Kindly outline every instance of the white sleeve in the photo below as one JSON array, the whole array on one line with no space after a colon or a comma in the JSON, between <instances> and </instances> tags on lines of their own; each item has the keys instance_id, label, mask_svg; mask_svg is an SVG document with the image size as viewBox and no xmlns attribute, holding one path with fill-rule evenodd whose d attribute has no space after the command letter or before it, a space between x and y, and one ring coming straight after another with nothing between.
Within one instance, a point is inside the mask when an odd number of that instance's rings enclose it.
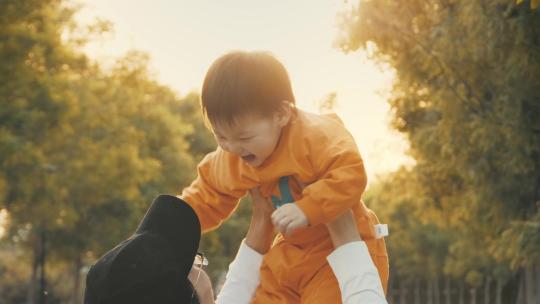
<instances>
[{"instance_id":1,"label":"white sleeve","mask_svg":"<svg viewBox=\"0 0 540 304\"><path fill-rule=\"evenodd\" d=\"M362 240L355 242L351 242L341 246L333 251L327 258L328 261L338 281L341 292L342 298L344 304L387 304L378 272L373 262L366 245Z\"/></svg>"},{"instance_id":2,"label":"white sleeve","mask_svg":"<svg viewBox=\"0 0 540 304\"><path fill-rule=\"evenodd\" d=\"M229 266L229 270L226 276L224 284L216 300L216 304L246 304L250 303L260 280L260 267L262 263L263 256L245 244L245 239L241 244L237 255L233 261Z\"/></svg>"}]
</instances>

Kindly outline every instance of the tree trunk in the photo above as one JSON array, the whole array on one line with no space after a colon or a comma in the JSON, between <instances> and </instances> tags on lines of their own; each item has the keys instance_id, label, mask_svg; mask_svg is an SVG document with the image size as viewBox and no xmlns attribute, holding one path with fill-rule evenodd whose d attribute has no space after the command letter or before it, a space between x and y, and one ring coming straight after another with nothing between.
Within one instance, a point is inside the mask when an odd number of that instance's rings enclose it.
<instances>
[{"instance_id":1,"label":"tree trunk","mask_svg":"<svg viewBox=\"0 0 540 304\"><path fill-rule=\"evenodd\" d=\"M32 251L33 251L33 255L32 268L31 276L27 293L26 303L29 304L34 304L35 302L36 285L38 268L39 262L39 246L37 242L34 242L34 245Z\"/></svg>"},{"instance_id":2,"label":"tree trunk","mask_svg":"<svg viewBox=\"0 0 540 304\"><path fill-rule=\"evenodd\" d=\"M524 276L523 269L521 269L518 276L519 284L516 302L516 304L525 304L525 288L524 283L525 281Z\"/></svg>"},{"instance_id":3,"label":"tree trunk","mask_svg":"<svg viewBox=\"0 0 540 304\"><path fill-rule=\"evenodd\" d=\"M71 303L76 304L82 303L82 299L80 299L80 294L79 296L80 290L80 272L82 265L82 261L80 256L77 256L74 262L73 283L72 298Z\"/></svg>"},{"instance_id":4,"label":"tree trunk","mask_svg":"<svg viewBox=\"0 0 540 304\"><path fill-rule=\"evenodd\" d=\"M420 296L420 284L419 279L415 279L414 296L414 304L419 304L421 303Z\"/></svg>"},{"instance_id":5,"label":"tree trunk","mask_svg":"<svg viewBox=\"0 0 540 304\"><path fill-rule=\"evenodd\" d=\"M492 282L491 276L487 276L486 281L485 279L484 294L484 304L491 304L490 299L490 290L491 280Z\"/></svg>"},{"instance_id":6,"label":"tree trunk","mask_svg":"<svg viewBox=\"0 0 540 304\"><path fill-rule=\"evenodd\" d=\"M452 304L451 301L451 282L450 277L446 277L445 280L445 288L444 292L445 300L445 304Z\"/></svg>"},{"instance_id":7,"label":"tree trunk","mask_svg":"<svg viewBox=\"0 0 540 304\"><path fill-rule=\"evenodd\" d=\"M462 280L459 285L459 304L465 304L464 284Z\"/></svg>"},{"instance_id":8,"label":"tree trunk","mask_svg":"<svg viewBox=\"0 0 540 304\"><path fill-rule=\"evenodd\" d=\"M535 288L534 279L534 268L530 266L530 267L525 268L525 294L526 302L527 304L538 303L536 302L535 301L535 297L534 286Z\"/></svg>"},{"instance_id":9,"label":"tree trunk","mask_svg":"<svg viewBox=\"0 0 540 304\"><path fill-rule=\"evenodd\" d=\"M440 304L440 291L439 278L440 277L436 276L434 282L433 281L434 287L434 303L436 304Z\"/></svg>"},{"instance_id":10,"label":"tree trunk","mask_svg":"<svg viewBox=\"0 0 540 304\"><path fill-rule=\"evenodd\" d=\"M403 286L400 291L400 298L399 303L401 304L405 304L407 303L408 289L406 286Z\"/></svg>"},{"instance_id":11,"label":"tree trunk","mask_svg":"<svg viewBox=\"0 0 540 304\"><path fill-rule=\"evenodd\" d=\"M46 262L45 264L46 258L46 235L44 231L42 231L40 237L40 242L41 248L39 260L40 276L39 304L46 304L47 291L46 290L46 273L45 268Z\"/></svg>"},{"instance_id":12,"label":"tree trunk","mask_svg":"<svg viewBox=\"0 0 540 304\"><path fill-rule=\"evenodd\" d=\"M390 304L394 303L394 292L393 288L389 288L389 291L387 295L387 300L389 304L390 302Z\"/></svg>"},{"instance_id":13,"label":"tree trunk","mask_svg":"<svg viewBox=\"0 0 540 304\"><path fill-rule=\"evenodd\" d=\"M496 304L502 304L502 297L503 283L502 279L498 278L497 280L496 293Z\"/></svg>"},{"instance_id":14,"label":"tree trunk","mask_svg":"<svg viewBox=\"0 0 540 304\"><path fill-rule=\"evenodd\" d=\"M539 303L540 301L540 265L538 265L535 267L536 277L536 288L535 286L536 294L536 303Z\"/></svg>"},{"instance_id":15,"label":"tree trunk","mask_svg":"<svg viewBox=\"0 0 540 304\"><path fill-rule=\"evenodd\" d=\"M476 288L471 288L470 291L470 303L472 304L476 304L476 298L477 292Z\"/></svg>"},{"instance_id":16,"label":"tree trunk","mask_svg":"<svg viewBox=\"0 0 540 304\"><path fill-rule=\"evenodd\" d=\"M427 290L427 299L426 303L429 304L433 304L433 285L432 280L427 279L429 280L425 281L427 282L426 286Z\"/></svg>"}]
</instances>

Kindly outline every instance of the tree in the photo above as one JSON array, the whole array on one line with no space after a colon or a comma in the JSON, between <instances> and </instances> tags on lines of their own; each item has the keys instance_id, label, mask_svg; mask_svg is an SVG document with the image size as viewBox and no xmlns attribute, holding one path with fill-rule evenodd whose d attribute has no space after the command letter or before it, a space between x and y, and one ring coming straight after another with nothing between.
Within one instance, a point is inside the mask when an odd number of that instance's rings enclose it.
<instances>
[{"instance_id":1,"label":"tree","mask_svg":"<svg viewBox=\"0 0 540 304\"><path fill-rule=\"evenodd\" d=\"M61 1L5 1L0 4L0 63L3 80L0 86L0 169L0 207L8 210L10 219L9 243L25 252L32 252L31 274L26 301L34 304L39 271L41 284L40 301L44 301L44 290L48 287L48 298L61 297L74 303L80 303L80 269L131 234L153 198L160 193L176 193L194 178L195 170L194 154L197 158L208 150L211 137L199 128L204 125L195 110L198 97L193 94L181 99L169 88L158 83L149 72L148 56L139 52L130 52L109 71L105 71L79 51L79 47L89 36L89 32L74 23L72 16L76 9ZM57 269L66 269L73 277L73 290L71 295L64 294L52 279L46 288L46 269L51 270L52 276L64 275Z\"/></svg>"},{"instance_id":2,"label":"tree","mask_svg":"<svg viewBox=\"0 0 540 304\"><path fill-rule=\"evenodd\" d=\"M1 1L0 6L0 73L2 78L0 88L0 177L4 189L0 202L0 208L6 208L10 215L13 230L34 228L29 240L34 253L33 282L39 265L44 279L45 241L45 231L54 224L55 216L59 206L53 204L52 195L56 186L54 176L56 172L48 150L55 133L64 131L64 122L74 113L73 98L65 88L69 86L70 66L76 69L86 66L85 57L73 52L69 45L62 42L61 34L71 18L72 10L62 6L59 1ZM33 294L32 289L29 293L29 301L32 301Z\"/></svg>"},{"instance_id":3,"label":"tree","mask_svg":"<svg viewBox=\"0 0 540 304\"><path fill-rule=\"evenodd\" d=\"M539 243L532 237L524 237L526 232L515 229L514 221L525 222L527 227L535 227L538 217L537 203L540 199L540 62L540 19L535 0L528 5L517 4L513 1L473 1L447 0L418 1L374 0L364 1L343 15L342 21L344 36L340 44L344 51L367 50L374 59L393 68L397 74L389 102L393 112L393 126L406 135L410 142L410 154L416 159L415 174L430 200L432 208L448 219L446 228L458 233L450 245L450 254L445 264L447 273L462 273L457 268L471 268L486 277L493 271L509 280L514 277L506 271L511 267L515 269L540 262L537 256L528 254L532 250L540 251ZM472 246L484 248L471 255L461 251ZM477 280L471 274L470 284ZM509 240L520 239L519 245Z\"/></svg>"}]
</instances>

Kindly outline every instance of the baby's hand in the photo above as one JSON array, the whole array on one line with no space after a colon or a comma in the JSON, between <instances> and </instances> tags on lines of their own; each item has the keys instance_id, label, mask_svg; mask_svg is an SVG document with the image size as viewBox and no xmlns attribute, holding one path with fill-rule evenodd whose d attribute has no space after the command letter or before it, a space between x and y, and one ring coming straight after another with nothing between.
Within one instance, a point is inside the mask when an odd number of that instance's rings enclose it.
<instances>
[{"instance_id":1,"label":"baby's hand","mask_svg":"<svg viewBox=\"0 0 540 304\"><path fill-rule=\"evenodd\" d=\"M271 217L274 225L282 234L287 235L291 234L294 230L298 228L307 227L309 223L307 218L303 211L294 203L289 203L291 204L286 204L274 211Z\"/></svg>"}]
</instances>

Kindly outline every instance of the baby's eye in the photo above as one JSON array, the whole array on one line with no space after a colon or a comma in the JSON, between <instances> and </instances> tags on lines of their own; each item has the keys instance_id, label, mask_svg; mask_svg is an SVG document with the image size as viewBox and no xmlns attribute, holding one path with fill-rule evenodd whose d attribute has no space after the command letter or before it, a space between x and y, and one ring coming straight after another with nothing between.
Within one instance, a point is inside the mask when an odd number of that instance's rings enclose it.
<instances>
[{"instance_id":1,"label":"baby's eye","mask_svg":"<svg viewBox=\"0 0 540 304\"><path fill-rule=\"evenodd\" d=\"M253 136L249 136L251 137L243 137L239 139L242 141L247 141L253 138Z\"/></svg>"}]
</instances>

